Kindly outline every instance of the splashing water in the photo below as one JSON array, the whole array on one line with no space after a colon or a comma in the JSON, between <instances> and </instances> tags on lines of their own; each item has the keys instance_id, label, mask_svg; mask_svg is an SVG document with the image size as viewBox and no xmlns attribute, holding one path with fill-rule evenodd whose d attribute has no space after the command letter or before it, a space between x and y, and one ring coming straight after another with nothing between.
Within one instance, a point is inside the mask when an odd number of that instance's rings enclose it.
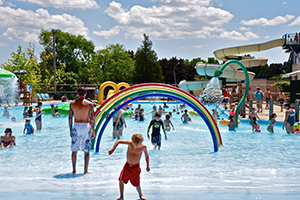
<instances>
[{"instance_id":1,"label":"splashing water","mask_svg":"<svg viewBox=\"0 0 300 200\"><path fill-rule=\"evenodd\" d=\"M10 78L6 77L0 77L0 105L3 104L7 103L9 106L9 103L15 103L19 100L18 91L18 79L15 77Z\"/></svg>"},{"instance_id":2,"label":"splashing water","mask_svg":"<svg viewBox=\"0 0 300 200\"><path fill-rule=\"evenodd\" d=\"M200 101L203 103L212 103L219 104L223 101L222 91L220 90L219 79L215 77L211 79L204 90L202 95L200 97Z\"/></svg>"}]
</instances>

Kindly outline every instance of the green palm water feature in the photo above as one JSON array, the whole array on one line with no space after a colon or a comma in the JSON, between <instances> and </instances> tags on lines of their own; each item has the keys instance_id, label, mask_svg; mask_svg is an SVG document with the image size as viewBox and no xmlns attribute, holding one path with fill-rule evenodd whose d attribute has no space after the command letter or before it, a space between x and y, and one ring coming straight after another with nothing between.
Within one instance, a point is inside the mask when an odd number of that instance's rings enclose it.
<instances>
[{"instance_id":1,"label":"green palm water feature","mask_svg":"<svg viewBox=\"0 0 300 200\"><path fill-rule=\"evenodd\" d=\"M238 105L236 109L235 118L236 127L238 127L238 119L239 111L243 103L244 103L249 91L249 89L250 83L249 78L246 67L240 62L236 60L231 60L227 62L220 68L221 69L215 71L214 77L220 77L222 75L223 71L227 66L231 64L235 64L239 65L242 69L244 73L245 76L246 86L244 94L241 100L240 100Z\"/></svg>"}]
</instances>

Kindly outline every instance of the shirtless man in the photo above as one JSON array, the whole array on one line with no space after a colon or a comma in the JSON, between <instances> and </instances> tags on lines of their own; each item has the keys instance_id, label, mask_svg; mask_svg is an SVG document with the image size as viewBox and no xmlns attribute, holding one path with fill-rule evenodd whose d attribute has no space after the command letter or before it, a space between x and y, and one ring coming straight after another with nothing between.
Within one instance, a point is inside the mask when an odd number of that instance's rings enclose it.
<instances>
[{"instance_id":1,"label":"shirtless man","mask_svg":"<svg viewBox=\"0 0 300 200\"><path fill-rule=\"evenodd\" d=\"M91 139L95 138L94 124L95 126L93 104L89 101L85 100L86 90L81 86L77 91L79 98L71 102L70 106L69 119L70 136L72 139L71 149L72 151L72 160L73 174L77 173L76 172L76 167L77 153L81 146L81 150L85 152L84 159L85 163L84 168L84 174L89 173L88 170L89 158L89 154L91 147ZM75 118L75 122L73 127L73 114Z\"/></svg>"},{"instance_id":2,"label":"shirtless man","mask_svg":"<svg viewBox=\"0 0 300 200\"><path fill-rule=\"evenodd\" d=\"M112 149L108 151L109 155L111 155L115 150L119 144L123 144L128 145L127 152L127 161L122 170L119 179L120 198L117 199L119 200L123 200L124 198L124 182L126 185L129 180L130 180L131 184L136 187L137 190L139 195L140 199L145 200L147 199L142 195L140 184L140 175L141 171L139 163L143 152L144 152L147 166L146 167L146 171L148 172L150 171L149 162L149 156L147 151L147 147L146 145L141 142L143 142L143 138L142 134L138 133L135 133L130 140L127 141L121 140L116 141Z\"/></svg>"},{"instance_id":3,"label":"shirtless man","mask_svg":"<svg viewBox=\"0 0 300 200\"><path fill-rule=\"evenodd\" d=\"M281 110L282 113L283 111L283 106L286 101L285 94L282 89L281 89L279 94L277 98L277 100L280 104Z\"/></svg>"}]
</instances>

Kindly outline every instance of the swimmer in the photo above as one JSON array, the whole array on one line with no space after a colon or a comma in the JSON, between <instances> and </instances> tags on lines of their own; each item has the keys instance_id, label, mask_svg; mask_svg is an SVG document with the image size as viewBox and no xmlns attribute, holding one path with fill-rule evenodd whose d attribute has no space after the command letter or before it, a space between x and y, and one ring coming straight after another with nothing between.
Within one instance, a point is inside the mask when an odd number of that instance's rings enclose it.
<instances>
[{"instance_id":1,"label":"swimmer","mask_svg":"<svg viewBox=\"0 0 300 200\"><path fill-rule=\"evenodd\" d=\"M236 131L235 128L235 123L234 116L233 115L229 117L230 121L228 123L229 131Z\"/></svg>"},{"instance_id":2,"label":"swimmer","mask_svg":"<svg viewBox=\"0 0 300 200\"><path fill-rule=\"evenodd\" d=\"M12 135L12 129L10 128L6 128L4 132L6 132L4 133L6 134L1 136L1 140L0 145L1 143L1 149L3 149L11 147L14 145L16 145L15 141L15 137L16 136Z\"/></svg>"},{"instance_id":3,"label":"swimmer","mask_svg":"<svg viewBox=\"0 0 300 200\"><path fill-rule=\"evenodd\" d=\"M17 122L16 119L17 118L13 116L11 119L13 122Z\"/></svg>"},{"instance_id":4,"label":"swimmer","mask_svg":"<svg viewBox=\"0 0 300 200\"><path fill-rule=\"evenodd\" d=\"M7 107L4 107L4 112L3 117L7 116L5 117L9 118L10 116L10 115Z\"/></svg>"},{"instance_id":5,"label":"swimmer","mask_svg":"<svg viewBox=\"0 0 300 200\"><path fill-rule=\"evenodd\" d=\"M253 120L252 125L252 131L255 132L261 132L260 127L257 121L256 122L256 117L253 117L252 120Z\"/></svg>"},{"instance_id":6,"label":"swimmer","mask_svg":"<svg viewBox=\"0 0 300 200\"><path fill-rule=\"evenodd\" d=\"M167 131L170 131L171 129L170 124L173 128L173 130L175 130L173 125L170 119L170 115L168 114L167 113L166 118L164 121L164 124Z\"/></svg>"},{"instance_id":7,"label":"swimmer","mask_svg":"<svg viewBox=\"0 0 300 200\"><path fill-rule=\"evenodd\" d=\"M33 135L34 133L34 129L32 125L30 123L31 121L28 117L25 121L25 126L23 132L24 135L26 130L26 134L30 134Z\"/></svg>"},{"instance_id":8,"label":"swimmer","mask_svg":"<svg viewBox=\"0 0 300 200\"><path fill-rule=\"evenodd\" d=\"M181 118L182 122L185 124L190 123L188 122L192 122L192 121L188 114L188 110L186 109L185 108L184 113Z\"/></svg>"},{"instance_id":9,"label":"swimmer","mask_svg":"<svg viewBox=\"0 0 300 200\"><path fill-rule=\"evenodd\" d=\"M272 113L271 116L271 118L268 126L267 129L269 132L274 133L274 130L273 129L276 122L275 118L277 117L276 113Z\"/></svg>"},{"instance_id":10,"label":"swimmer","mask_svg":"<svg viewBox=\"0 0 300 200\"><path fill-rule=\"evenodd\" d=\"M157 146L158 148L158 150L160 150L161 144L161 139L160 128L161 126L165 135L165 140L167 140L167 137L166 132L164 126L164 124L161 119L161 114L160 112L156 112L155 117L150 123L147 130L147 135L148 139L150 139L150 135L149 134L150 128L152 127L151 141L154 146L154 148L155 150Z\"/></svg>"}]
</instances>

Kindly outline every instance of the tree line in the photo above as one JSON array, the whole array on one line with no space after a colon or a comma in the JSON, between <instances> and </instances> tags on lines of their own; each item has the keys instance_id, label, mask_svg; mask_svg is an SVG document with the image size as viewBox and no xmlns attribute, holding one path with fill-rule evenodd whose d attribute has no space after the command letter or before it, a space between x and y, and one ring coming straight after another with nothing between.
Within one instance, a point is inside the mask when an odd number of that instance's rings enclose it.
<instances>
[{"instance_id":1,"label":"tree line","mask_svg":"<svg viewBox=\"0 0 300 200\"><path fill-rule=\"evenodd\" d=\"M93 42L88 40L80 35L76 36L58 29L55 35L56 73L56 81L58 85L57 91L73 90L68 84L94 84L99 85L105 81L124 82L131 84L154 82L172 84L178 83L182 80L193 81L207 78L199 76L194 68L197 62L220 64L215 58L208 58L208 60L204 60L199 57L190 60L173 57L170 59L164 58L159 60L156 53L152 47L152 42L148 35L144 34L142 44L137 49L135 53L133 50L126 50L125 46L121 44L114 44L108 45L105 49L95 50L95 46ZM43 46L43 51L36 57L35 50L31 45L24 51L20 45L16 52L11 52L11 57L8 61L0 65L5 69L11 71L18 69L26 69L29 73L22 76L22 80L26 83L40 83L53 85L54 81L53 54L53 44L52 31L48 31L42 29L39 36L39 41ZM266 74L264 69L261 74Z\"/></svg>"}]
</instances>

